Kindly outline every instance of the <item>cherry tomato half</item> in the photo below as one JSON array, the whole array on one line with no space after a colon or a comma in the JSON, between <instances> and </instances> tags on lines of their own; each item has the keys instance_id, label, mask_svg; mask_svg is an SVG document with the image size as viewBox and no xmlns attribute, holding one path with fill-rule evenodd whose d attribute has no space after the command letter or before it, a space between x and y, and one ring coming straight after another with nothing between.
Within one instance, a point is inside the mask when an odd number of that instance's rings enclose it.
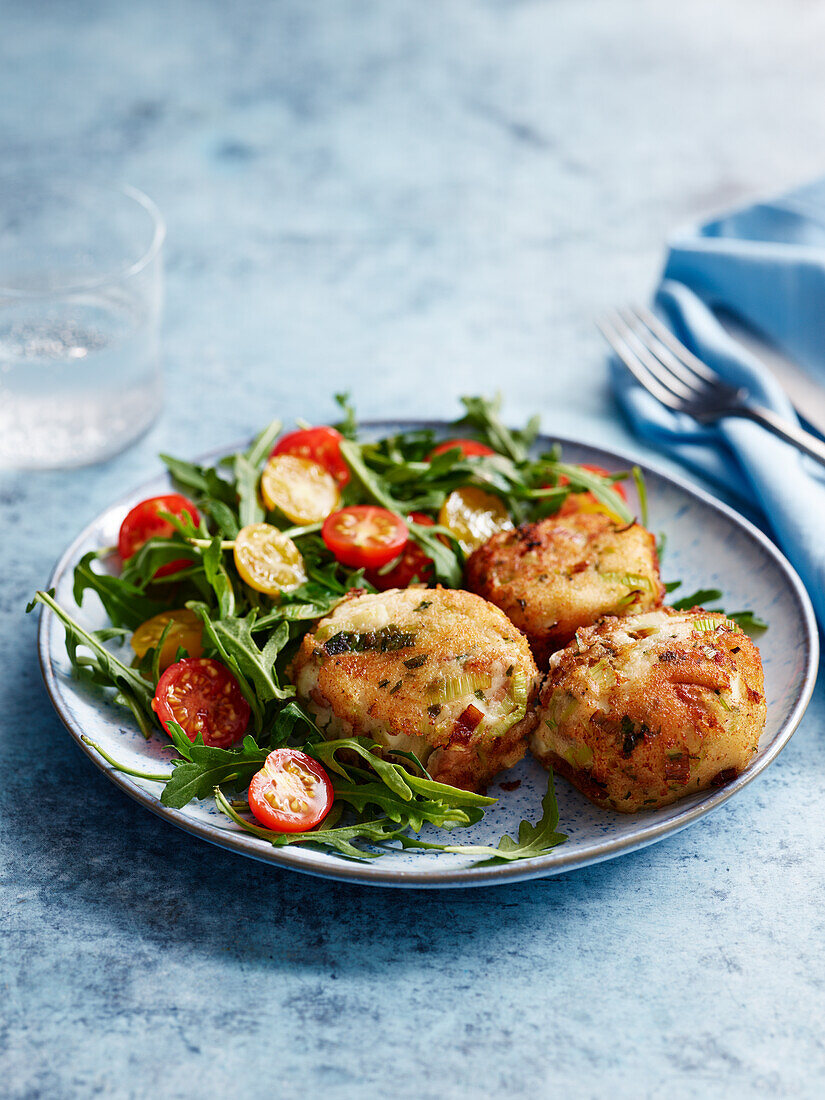
<instances>
[{"instance_id":1,"label":"cherry tomato half","mask_svg":"<svg viewBox=\"0 0 825 1100\"><path fill-rule=\"evenodd\" d=\"M235 539L234 559L239 575L251 587L267 596L278 597L283 592L294 590L306 581L307 577L302 556L295 543L275 527L263 522L243 527Z\"/></svg>"},{"instance_id":2,"label":"cherry tomato half","mask_svg":"<svg viewBox=\"0 0 825 1100\"><path fill-rule=\"evenodd\" d=\"M171 623L161 650L159 666L163 671L174 662L179 647L187 651L190 657L199 658L202 653L202 635L203 625L201 619L191 610L184 608L159 613L138 626L131 638L131 645L138 658L143 658L149 649L156 648L167 626Z\"/></svg>"},{"instance_id":3,"label":"cherry tomato half","mask_svg":"<svg viewBox=\"0 0 825 1100\"><path fill-rule=\"evenodd\" d=\"M180 725L188 739L194 742L197 735L201 733L205 746L227 748L242 738L250 718L250 707L243 695L236 679L222 663L210 658L187 658L169 666L159 679L152 705L165 730L169 732L167 722L174 721Z\"/></svg>"},{"instance_id":4,"label":"cherry tomato half","mask_svg":"<svg viewBox=\"0 0 825 1100\"><path fill-rule=\"evenodd\" d=\"M471 439L460 438L443 442L434 448L428 457L430 461L435 457L457 447L460 450L462 458L481 456L489 456L497 454L494 450L483 444Z\"/></svg>"},{"instance_id":5,"label":"cherry tomato half","mask_svg":"<svg viewBox=\"0 0 825 1100\"><path fill-rule=\"evenodd\" d=\"M293 749L281 748L269 754L262 770L253 777L248 790L249 805L255 818L265 827L279 832L294 833L310 830L326 817L334 801L334 791L328 775L323 766L305 753Z\"/></svg>"},{"instance_id":6,"label":"cherry tomato half","mask_svg":"<svg viewBox=\"0 0 825 1100\"><path fill-rule=\"evenodd\" d=\"M321 466L334 477L340 487L346 486L350 479L350 470L341 454L340 446L344 437L334 428L327 426L321 426L312 428L294 431L282 437L271 451L270 457L286 454L309 459Z\"/></svg>"},{"instance_id":7,"label":"cherry tomato half","mask_svg":"<svg viewBox=\"0 0 825 1100\"><path fill-rule=\"evenodd\" d=\"M194 504L181 494L168 494L144 500L131 509L122 522L118 537L118 549L121 559L125 561L132 557L144 544L152 538L158 537L162 538L171 536L175 529L169 521L161 517L160 513L168 513L181 518L188 515L196 526L200 524L200 516ZM176 559L165 564L156 570L155 579L175 573L191 564L190 559Z\"/></svg>"},{"instance_id":8,"label":"cherry tomato half","mask_svg":"<svg viewBox=\"0 0 825 1100\"><path fill-rule=\"evenodd\" d=\"M404 548L408 539L408 528L399 516L381 507L370 505L357 505L344 508L330 515L324 522L321 533L324 543L340 562L353 568L377 569L393 560Z\"/></svg>"},{"instance_id":9,"label":"cherry tomato half","mask_svg":"<svg viewBox=\"0 0 825 1100\"><path fill-rule=\"evenodd\" d=\"M340 502L340 495L337 482L321 465L309 459L286 454L270 457L263 471L261 479L261 494L268 509L282 511L293 523L301 525L320 522L337 508Z\"/></svg>"},{"instance_id":10,"label":"cherry tomato half","mask_svg":"<svg viewBox=\"0 0 825 1100\"><path fill-rule=\"evenodd\" d=\"M568 515L581 512L601 512L618 520L617 516L594 496L592 492L571 493L567 498L559 511L558 515ZM581 468L603 477L610 477L609 472L602 467L592 464L581 464ZM623 500L627 501L626 492L622 484L617 482L612 485L613 489ZM561 486L569 484L569 478L563 476L558 480Z\"/></svg>"},{"instance_id":11,"label":"cherry tomato half","mask_svg":"<svg viewBox=\"0 0 825 1100\"><path fill-rule=\"evenodd\" d=\"M467 486L453 491L446 499L439 513L439 523L450 530L458 542L465 554L469 555L498 531L511 529L513 525L506 508L500 498L473 486Z\"/></svg>"},{"instance_id":12,"label":"cherry tomato half","mask_svg":"<svg viewBox=\"0 0 825 1100\"><path fill-rule=\"evenodd\" d=\"M433 562L413 539L409 537L402 551L399 559L392 569L384 573L376 570L370 570L365 574L368 581L380 591L398 588L406 588L414 581L427 584L433 575ZM424 513L412 512L408 518L419 524L427 526L434 526L434 520Z\"/></svg>"}]
</instances>

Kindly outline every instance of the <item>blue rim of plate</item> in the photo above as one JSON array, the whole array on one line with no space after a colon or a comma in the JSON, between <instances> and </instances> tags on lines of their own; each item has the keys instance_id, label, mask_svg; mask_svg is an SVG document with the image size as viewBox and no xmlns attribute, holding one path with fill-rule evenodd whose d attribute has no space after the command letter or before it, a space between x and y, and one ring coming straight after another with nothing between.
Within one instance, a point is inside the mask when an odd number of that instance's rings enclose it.
<instances>
[{"instance_id":1,"label":"blue rim of plate","mask_svg":"<svg viewBox=\"0 0 825 1100\"><path fill-rule=\"evenodd\" d=\"M152 794L135 784L129 776L115 770L99 754L82 740L83 731L63 709L49 649L48 627L54 614L43 608L38 631L38 655L45 686L60 719L85 756L119 788L151 812L193 836L256 860L318 877L357 884L401 888L455 888L513 883L564 873L633 852L679 832L727 801L764 771L774 761L793 735L810 701L817 677L819 657L819 635L811 600L794 568L769 538L735 510L689 482L653 464L641 462L626 452L609 450L585 440L541 433L536 441L541 445L559 444L563 447L584 447L602 457L604 466L628 469L634 465L674 485L732 521L768 553L788 581L798 601L801 615L800 635L804 645L804 674L799 695L790 715L764 754L734 781L722 789L709 791L706 797L669 820L640 827L630 835L594 842L591 848L566 855L563 845L546 856L504 864L439 870L411 871L392 867L392 856L362 865L342 859L322 868L307 865L307 856L313 854L301 847L266 848L258 838L189 819L183 811L167 808ZM451 426L447 420L386 420L359 421L359 429L366 432L431 429L438 432ZM77 536L57 562L48 586L55 589L64 574L76 564L78 550L100 518L101 512ZM126 503L159 479L160 474L113 501L105 512ZM243 443L213 450L194 461L207 462L248 445Z\"/></svg>"}]
</instances>

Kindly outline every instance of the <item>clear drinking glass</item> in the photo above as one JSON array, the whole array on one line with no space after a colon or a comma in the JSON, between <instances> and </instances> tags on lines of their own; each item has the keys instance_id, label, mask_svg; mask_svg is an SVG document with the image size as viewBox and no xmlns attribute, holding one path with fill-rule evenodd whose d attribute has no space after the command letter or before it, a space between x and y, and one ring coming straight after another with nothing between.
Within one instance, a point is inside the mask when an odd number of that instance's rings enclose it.
<instances>
[{"instance_id":1,"label":"clear drinking glass","mask_svg":"<svg viewBox=\"0 0 825 1100\"><path fill-rule=\"evenodd\" d=\"M159 350L164 222L153 202L136 189L0 177L0 467L60 467L87 464L118 453L145 431L159 413L162 398Z\"/></svg>"}]
</instances>

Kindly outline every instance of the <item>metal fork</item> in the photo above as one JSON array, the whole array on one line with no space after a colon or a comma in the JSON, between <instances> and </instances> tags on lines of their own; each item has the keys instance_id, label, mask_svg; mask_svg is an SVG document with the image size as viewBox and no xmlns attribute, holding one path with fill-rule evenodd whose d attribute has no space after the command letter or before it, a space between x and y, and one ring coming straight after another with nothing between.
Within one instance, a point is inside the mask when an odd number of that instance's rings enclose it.
<instances>
[{"instance_id":1,"label":"metal fork","mask_svg":"<svg viewBox=\"0 0 825 1100\"><path fill-rule=\"evenodd\" d=\"M700 423L710 423L725 417L739 417L754 421L825 465L825 443L769 409L750 400L747 389L729 385L684 346L651 311L642 307L617 310L597 323L602 334L625 366L648 391L668 408L691 416Z\"/></svg>"}]
</instances>

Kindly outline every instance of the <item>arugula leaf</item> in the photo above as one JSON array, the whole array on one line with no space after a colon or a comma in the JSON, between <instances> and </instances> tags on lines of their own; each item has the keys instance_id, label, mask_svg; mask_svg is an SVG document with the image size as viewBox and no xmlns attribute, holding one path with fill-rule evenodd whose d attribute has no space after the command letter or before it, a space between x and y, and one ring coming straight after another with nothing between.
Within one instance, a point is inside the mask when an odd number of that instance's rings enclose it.
<instances>
[{"instance_id":1,"label":"arugula leaf","mask_svg":"<svg viewBox=\"0 0 825 1100\"><path fill-rule=\"evenodd\" d=\"M352 440L357 440L358 430L358 426L357 419L354 408L351 402L349 393L338 393L333 396L335 401L344 413L344 419L333 426L347 439Z\"/></svg>"},{"instance_id":2,"label":"arugula leaf","mask_svg":"<svg viewBox=\"0 0 825 1100\"><path fill-rule=\"evenodd\" d=\"M263 729L265 709L269 703L290 698L296 693L292 686L283 687L279 684L275 664L276 658L288 641L289 631L287 623L277 626L260 650L252 635L252 629L257 613L254 609L246 618L227 616L220 619L212 619L207 605L197 601L190 601L186 606L200 617L207 637L238 681L241 690L251 707L257 732Z\"/></svg>"},{"instance_id":3,"label":"arugula leaf","mask_svg":"<svg viewBox=\"0 0 825 1100\"><path fill-rule=\"evenodd\" d=\"M235 611L235 597L233 587L226 569L223 563L223 556L220 536L216 535L211 541L209 547L204 551L202 560L206 579L212 590L217 600L219 614L224 617L232 616Z\"/></svg>"},{"instance_id":4,"label":"arugula leaf","mask_svg":"<svg viewBox=\"0 0 825 1100\"><path fill-rule=\"evenodd\" d=\"M468 826L479 821L484 811L478 809L464 809L441 801L418 798L408 803L391 792L383 784L369 781L347 784L333 779L336 799L343 800L362 813L368 804L377 806L392 820L418 832L426 822L448 829Z\"/></svg>"},{"instance_id":5,"label":"arugula leaf","mask_svg":"<svg viewBox=\"0 0 825 1100\"><path fill-rule=\"evenodd\" d=\"M485 808L493 804L494 799L447 785L411 773L400 765L388 761L371 751L378 746L365 737L352 737L330 741L321 741L305 747L305 751L320 761L332 772L336 798L346 802L360 813L369 805L377 806L392 820L418 832L427 822L446 828L465 827L480 820ZM344 764L337 758L340 751L357 754L368 764L370 771L349 764Z\"/></svg>"},{"instance_id":6,"label":"arugula leaf","mask_svg":"<svg viewBox=\"0 0 825 1100\"><path fill-rule=\"evenodd\" d=\"M290 742L301 744L307 752L306 737L299 740L295 734L296 727L302 724L309 727L311 738L323 736L308 714L294 698L284 704L278 711L273 720L268 740L270 749L280 747Z\"/></svg>"},{"instance_id":7,"label":"arugula leaf","mask_svg":"<svg viewBox=\"0 0 825 1100\"><path fill-rule=\"evenodd\" d=\"M127 585L132 585L144 591L151 585L155 588L166 584L179 584L181 580L191 578L202 569L201 551L181 538L173 536L168 538L156 537L149 540L142 546L123 565L120 577L115 579ZM188 566L176 571L172 577L156 578L158 569L173 561L182 561L188 559Z\"/></svg>"},{"instance_id":8,"label":"arugula leaf","mask_svg":"<svg viewBox=\"0 0 825 1100\"><path fill-rule=\"evenodd\" d=\"M695 606L702 607L709 601L714 601L722 598L723 592L718 589L699 589L689 595L672 602L670 606L675 610L688 610ZM681 582L676 582L677 586L681 585Z\"/></svg>"},{"instance_id":9,"label":"arugula leaf","mask_svg":"<svg viewBox=\"0 0 825 1100\"><path fill-rule=\"evenodd\" d=\"M236 501L236 492L231 482L221 476L216 467L204 467L190 462L186 462L165 454L160 454L160 458L164 463L173 479L178 485L195 491L196 496L219 501L234 511Z\"/></svg>"},{"instance_id":10,"label":"arugula leaf","mask_svg":"<svg viewBox=\"0 0 825 1100\"><path fill-rule=\"evenodd\" d=\"M718 607L710 607L706 605L723 598L723 592L718 589L699 589L691 594L671 603L672 609L679 611L688 610L695 606L702 607L707 611L722 614L736 623L744 631L750 633L761 633L769 628L769 624L751 609L747 609L729 613ZM681 587L682 581L675 581L665 585L665 589L669 592Z\"/></svg>"},{"instance_id":11,"label":"arugula leaf","mask_svg":"<svg viewBox=\"0 0 825 1100\"><path fill-rule=\"evenodd\" d=\"M75 567L73 594L76 603L81 606L85 592L90 589L96 593L113 625L134 629L148 619L166 609L166 604L147 597L140 588L121 578L104 573L99 573L92 569L92 562L99 559L99 554L93 550L84 555Z\"/></svg>"},{"instance_id":12,"label":"arugula leaf","mask_svg":"<svg viewBox=\"0 0 825 1100\"><path fill-rule=\"evenodd\" d=\"M258 469L248 461L245 455L237 454L234 460L234 472L239 502L239 522L241 527L262 522L265 518L265 511L258 499Z\"/></svg>"},{"instance_id":13,"label":"arugula leaf","mask_svg":"<svg viewBox=\"0 0 825 1100\"><path fill-rule=\"evenodd\" d=\"M268 456L282 428L282 421L276 418L271 421L254 439L244 456L246 460L253 468L258 469Z\"/></svg>"},{"instance_id":14,"label":"arugula leaf","mask_svg":"<svg viewBox=\"0 0 825 1100\"><path fill-rule=\"evenodd\" d=\"M388 788L403 800L410 801L413 797L413 793L407 781L407 773L399 766L390 763L372 753L371 749L377 746L367 738L353 737L341 739L317 742L307 751L331 771L347 780L351 779L351 771L338 761L336 756L339 751L346 750L363 758Z\"/></svg>"},{"instance_id":15,"label":"arugula leaf","mask_svg":"<svg viewBox=\"0 0 825 1100\"><path fill-rule=\"evenodd\" d=\"M480 845L438 845L407 837L399 837L403 847L431 849L461 854L488 856L480 865L492 865L543 856L567 839L567 835L556 831L559 819L558 808L554 790L553 774L550 770L547 791L542 801L542 816L535 825L525 820L519 825L518 838L514 839L507 835L503 836L496 848Z\"/></svg>"},{"instance_id":16,"label":"arugula leaf","mask_svg":"<svg viewBox=\"0 0 825 1100\"><path fill-rule=\"evenodd\" d=\"M401 502L394 499L392 495L384 488L378 475L370 469L364 459L362 445L346 440L340 446L341 453L355 478L365 491L376 503L389 510L398 514L404 514Z\"/></svg>"},{"instance_id":17,"label":"arugula leaf","mask_svg":"<svg viewBox=\"0 0 825 1100\"><path fill-rule=\"evenodd\" d=\"M612 487L611 479L603 477L579 466L558 462L552 464L552 469L557 475L567 477L572 491L589 491L595 496L597 500L626 523L633 523L635 519L627 504Z\"/></svg>"},{"instance_id":18,"label":"arugula leaf","mask_svg":"<svg viewBox=\"0 0 825 1100\"><path fill-rule=\"evenodd\" d=\"M463 569L458 555L453 548L455 538L441 526L428 526L411 521L407 521L411 537L432 560L436 578L448 587L457 588L463 584ZM445 545L438 536L445 533L451 540L450 545Z\"/></svg>"},{"instance_id":19,"label":"arugula leaf","mask_svg":"<svg viewBox=\"0 0 825 1100\"><path fill-rule=\"evenodd\" d=\"M748 609L729 613L728 612L727 617L737 623L742 630L749 633L761 633L769 628L769 624L752 610Z\"/></svg>"},{"instance_id":20,"label":"arugula leaf","mask_svg":"<svg viewBox=\"0 0 825 1100\"><path fill-rule=\"evenodd\" d=\"M66 632L66 647L71 663L80 676L99 684L117 688L119 694L116 698L131 708L145 735L157 725L152 707L153 689L137 671L123 664L102 643L112 637L112 631L88 632L55 601L52 593L38 591L26 610L30 613L38 603L52 611L62 623ZM79 654L80 646L91 652L91 658Z\"/></svg>"},{"instance_id":21,"label":"arugula leaf","mask_svg":"<svg viewBox=\"0 0 825 1100\"><path fill-rule=\"evenodd\" d=\"M633 465L632 472L640 504L640 519L642 526L648 527L648 508L646 484L642 470L638 465Z\"/></svg>"},{"instance_id":22,"label":"arugula leaf","mask_svg":"<svg viewBox=\"0 0 825 1100\"><path fill-rule=\"evenodd\" d=\"M205 746L200 734L195 742L189 742L179 725L169 722L170 734L182 757L181 761L173 761L175 767L161 795L161 802L168 807L180 809L194 799L204 799L211 796L216 786L231 785L237 789L246 787L256 772L263 767L270 750L260 748L250 735L245 736L240 749L227 749Z\"/></svg>"},{"instance_id":23,"label":"arugula leaf","mask_svg":"<svg viewBox=\"0 0 825 1100\"><path fill-rule=\"evenodd\" d=\"M377 858L382 852L370 852L355 846L352 842L361 839L373 844L384 843L400 835L404 829L387 818L380 818L347 826L327 829L320 828L304 833L278 833L253 824L239 815L232 807L218 787L214 792L216 803L221 812L246 832L268 841L275 847L308 843L324 848L330 848L345 858L360 861Z\"/></svg>"},{"instance_id":24,"label":"arugula leaf","mask_svg":"<svg viewBox=\"0 0 825 1100\"><path fill-rule=\"evenodd\" d=\"M236 490L239 503L239 520L241 527L261 522L265 519L266 513L260 502L258 492L258 483L261 465L268 456L277 437L281 431L282 423L279 419L275 419L257 435L246 452L235 454L233 462L233 468Z\"/></svg>"},{"instance_id":25,"label":"arugula leaf","mask_svg":"<svg viewBox=\"0 0 825 1100\"><path fill-rule=\"evenodd\" d=\"M495 450L506 455L516 462L522 462L526 460L539 431L539 416L532 417L523 431L512 431L505 427L499 416L502 404L502 399L500 394L493 399L465 396L460 399L466 410L465 416L454 423L455 428L472 428L481 436L482 440Z\"/></svg>"}]
</instances>

